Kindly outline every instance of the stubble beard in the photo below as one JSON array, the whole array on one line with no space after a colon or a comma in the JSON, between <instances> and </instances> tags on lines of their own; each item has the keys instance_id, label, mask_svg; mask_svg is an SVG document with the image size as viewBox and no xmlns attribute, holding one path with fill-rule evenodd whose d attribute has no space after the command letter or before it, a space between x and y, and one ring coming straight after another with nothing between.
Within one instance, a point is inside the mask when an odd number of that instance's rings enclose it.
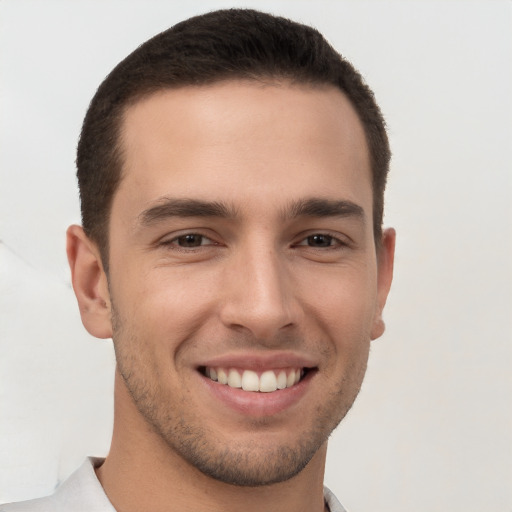
<instances>
[{"instance_id":1,"label":"stubble beard","mask_svg":"<svg viewBox=\"0 0 512 512\"><path fill-rule=\"evenodd\" d=\"M219 440L219 433L208 426L205 418L190 410L185 397L176 398L171 391L158 386L156 379L146 378L160 374L156 365L140 348L144 344L132 334L127 333L112 304L113 338L118 370L141 416L172 452L207 476L224 483L236 486L256 487L274 484L291 479L304 469L350 409L359 391L366 368L367 357L345 374L351 378L344 376L317 407L309 428L301 434L299 439L290 442L290 435L287 441L276 446L262 446L256 441ZM255 429L265 428L265 419L255 422ZM304 428L304 422L300 421L297 428ZM133 350L126 350L127 345Z\"/></svg>"}]
</instances>

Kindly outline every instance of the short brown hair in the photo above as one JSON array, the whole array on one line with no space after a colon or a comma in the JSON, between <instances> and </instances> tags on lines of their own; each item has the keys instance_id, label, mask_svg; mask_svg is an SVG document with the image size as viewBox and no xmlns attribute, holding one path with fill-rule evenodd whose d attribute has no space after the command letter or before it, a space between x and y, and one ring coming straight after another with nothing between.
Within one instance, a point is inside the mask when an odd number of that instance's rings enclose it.
<instances>
[{"instance_id":1,"label":"short brown hair","mask_svg":"<svg viewBox=\"0 0 512 512\"><path fill-rule=\"evenodd\" d=\"M215 11L188 19L155 36L143 44L117 65L101 84L91 102L85 117L79 141L76 161L81 203L82 221L85 232L100 248L104 265L108 268L108 228L112 200L122 176L123 152L119 142L124 110L140 99L160 90L186 86L206 85L230 79L285 79L294 83L334 85L346 95L357 112L365 130L372 170L374 234L377 244L381 237L384 192L390 160L390 151L383 117L371 91L355 68L329 45L322 35L314 28L280 17L248 9L231 9Z\"/></svg>"}]
</instances>

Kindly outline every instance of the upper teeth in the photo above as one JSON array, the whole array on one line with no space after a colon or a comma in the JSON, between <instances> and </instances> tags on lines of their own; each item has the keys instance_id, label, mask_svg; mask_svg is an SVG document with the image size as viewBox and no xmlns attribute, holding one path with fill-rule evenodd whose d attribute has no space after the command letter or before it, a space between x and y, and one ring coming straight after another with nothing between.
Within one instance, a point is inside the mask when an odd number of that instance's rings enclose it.
<instances>
[{"instance_id":1,"label":"upper teeth","mask_svg":"<svg viewBox=\"0 0 512 512\"><path fill-rule=\"evenodd\" d=\"M272 392L284 388L290 387L299 382L303 371L300 368L290 369L266 370L259 374L252 370L243 370L207 367L204 373L211 379L234 388L240 388L246 391Z\"/></svg>"}]
</instances>

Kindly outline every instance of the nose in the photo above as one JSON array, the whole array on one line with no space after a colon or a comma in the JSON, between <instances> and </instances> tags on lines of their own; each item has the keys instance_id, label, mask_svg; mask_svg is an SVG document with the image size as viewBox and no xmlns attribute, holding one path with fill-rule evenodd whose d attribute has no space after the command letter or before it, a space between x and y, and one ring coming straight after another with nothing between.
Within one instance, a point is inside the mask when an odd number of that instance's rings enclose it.
<instances>
[{"instance_id":1,"label":"nose","mask_svg":"<svg viewBox=\"0 0 512 512\"><path fill-rule=\"evenodd\" d=\"M294 292L292 275L285 262L275 249L263 249L249 250L241 253L231 260L229 266L226 270L224 296L220 312L221 320L226 327L240 331L250 332L260 343L271 344L283 331L287 331L296 326L300 315L300 308Z\"/></svg>"}]
</instances>

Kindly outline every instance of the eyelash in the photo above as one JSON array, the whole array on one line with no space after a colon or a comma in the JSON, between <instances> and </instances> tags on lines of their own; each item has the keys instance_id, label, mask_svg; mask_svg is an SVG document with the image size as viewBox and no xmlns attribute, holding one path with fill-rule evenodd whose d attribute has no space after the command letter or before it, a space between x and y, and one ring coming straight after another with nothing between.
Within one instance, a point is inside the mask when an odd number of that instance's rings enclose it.
<instances>
[{"instance_id":1,"label":"eyelash","mask_svg":"<svg viewBox=\"0 0 512 512\"><path fill-rule=\"evenodd\" d=\"M194 232L187 232L173 238L169 240L165 240L160 243L164 246L169 246L176 250L187 252L190 252L194 250L198 250L202 247L219 245L209 237L203 234ZM179 243L180 239L185 239L188 237L198 237L202 240L200 244L196 246L180 246ZM212 243L202 243L206 240Z\"/></svg>"},{"instance_id":2,"label":"eyelash","mask_svg":"<svg viewBox=\"0 0 512 512\"><path fill-rule=\"evenodd\" d=\"M172 247L172 249L187 252L191 252L199 250L204 247L216 246L220 245L209 237L203 234L194 232L188 232L175 237L169 240L163 240L160 245ZM333 234L326 232L316 232L302 238L296 243L292 244L292 247L305 247L310 249L329 250L334 250L346 247L349 244ZM180 241L188 237L199 237L200 241L199 245L185 246L179 245ZM310 244L316 237L326 239L329 245L319 246L308 245L308 241ZM211 243L202 243L208 241Z\"/></svg>"},{"instance_id":3,"label":"eyelash","mask_svg":"<svg viewBox=\"0 0 512 512\"><path fill-rule=\"evenodd\" d=\"M322 250L335 249L339 249L347 246L348 244L333 234L329 233L321 232L313 233L301 239L298 243L294 244L294 246L299 246L307 247L311 249L318 249ZM324 245L316 246L308 245L307 243L313 241L311 240L315 238L323 238L328 240L329 244L325 246Z\"/></svg>"}]
</instances>

